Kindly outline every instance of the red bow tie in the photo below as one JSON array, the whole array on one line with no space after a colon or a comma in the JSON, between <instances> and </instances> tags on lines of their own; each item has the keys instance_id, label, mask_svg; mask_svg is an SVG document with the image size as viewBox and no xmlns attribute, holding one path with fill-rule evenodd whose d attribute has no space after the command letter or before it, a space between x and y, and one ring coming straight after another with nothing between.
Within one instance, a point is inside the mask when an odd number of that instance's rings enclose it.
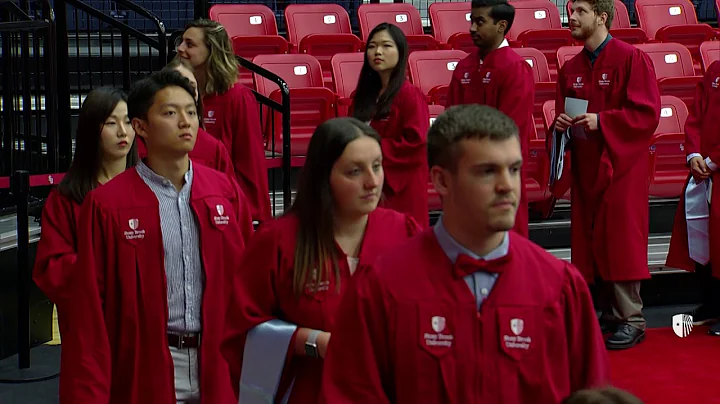
<instances>
[{"instance_id":1,"label":"red bow tie","mask_svg":"<svg viewBox=\"0 0 720 404\"><path fill-rule=\"evenodd\" d=\"M479 272L502 273L505 269L510 259L509 251L505 256L495 259L490 260L476 259L464 254L460 254L458 255L453 268L455 276L460 278Z\"/></svg>"}]
</instances>

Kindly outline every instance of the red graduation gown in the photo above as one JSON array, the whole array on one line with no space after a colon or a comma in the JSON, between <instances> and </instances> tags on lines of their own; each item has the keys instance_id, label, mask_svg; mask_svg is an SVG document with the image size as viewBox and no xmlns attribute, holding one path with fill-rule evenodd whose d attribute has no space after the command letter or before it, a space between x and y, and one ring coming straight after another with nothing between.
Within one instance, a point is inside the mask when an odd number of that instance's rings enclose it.
<instances>
[{"instance_id":1,"label":"red graduation gown","mask_svg":"<svg viewBox=\"0 0 720 404\"><path fill-rule=\"evenodd\" d=\"M71 333L76 331L72 326L66 307L68 299L72 298L72 279L77 260L77 222L80 215L80 205L70 198L59 193L57 189L53 189L50 193L43 208L42 217L42 230L41 237L38 243L33 272L33 279L38 286L52 302L56 304L58 312L58 325L60 333L63 338L63 345L61 353L61 373L65 372L68 365L77 360L76 353L78 346L64 342L73 338ZM67 378L61 378L60 388L61 394L65 391L68 382Z\"/></svg>"},{"instance_id":2,"label":"red graduation gown","mask_svg":"<svg viewBox=\"0 0 720 404\"><path fill-rule=\"evenodd\" d=\"M431 228L424 233L413 238L394 253L385 255L356 282L356 287L348 291L338 311L336 329L326 357L321 403L334 404L350 403L507 404L533 403L556 404L575 390L602 385L609 381L608 359L587 285L575 268L551 255L526 239L511 233L509 249L512 257L478 313L475 299L464 279L455 277L451 263L437 242Z\"/></svg>"},{"instance_id":3,"label":"red graduation gown","mask_svg":"<svg viewBox=\"0 0 720 404\"><path fill-rule=\"evenodd\" d=\"M236 272L234 299L228 311L228 317L222 351L229 364L233 388L239 386L246 333L258 324L277 318L304 327L333 332L336 312L342 295L352 286L352 279L345 254L338 248L338 262L340 270L340 292L336 292L336 284L334 280L324 289L313 294L309 289L299 300L295 295L293 287L293 272L298 225L297 217L292 213L262 227L249 244L239 267L250 269ZM370 214L360 253L356 274L369 264L381 253L406 240L421 230L418 224L411 218L391 210L378 208ZM290 381L295 380L289 403L307 403L316 401L319 394L323 368L322 360L302 356L294 357L294 343L291 343L278 396L283 398Z\"/></svg>"},{"instance_id":4,"label":"red graduation gown","mask_svg":"<svg viewBox=\"0 0 720 404\"><path fill-rule=\"evenodd\" d=\"M685 148L686 154L699 153L705 158L709 156L714 163L720 163L720 126L717 120L720 115L720 62L715 61L708 69L702 81L697 85L695 97L694 108L686 121L685 130L686 137ZM695 262L689 258L688 245L687 225L685 215L685 199L681 196L676 215L666 265L670 267L694 271L695 267ZM710 210L709 230L710 234L710 260L714 276L720 279L720 203L712 203ZM712 201L720 201L720 171L715 171L711 176L713 182Z\"/></svg>"},{"instance_id":5,"label":"red graduation gown","mask_svg":"<svg viewBox=\"0 0 720 404\"><path fill-rule=\"evenodd\" d=\"M79 346L73 366L61 376L71 381L71 389L62 392L61 403L175 404L174 367L167 340L168 312L162 238L157 198L134 169L129 169L105 185L88 194L82 208L78 234L78 258L71 318L83 318L82 322L73 325L78 329L72 341L73 347ZM235 183L216 171L198 164L193 167L194 173L190 202L199 226L204 277L204 290L202 308L202 338L199 356L200 391L203 403L236 403L227 375L227 366L220 353L220 345L227 307L233 287L232 281L242 251L252 232L251 217L242 193Z\"/></svg>"},{"instance_id":6,"label":"red graduation gown","mask_svg":"<svg viewBox=\"0 0 720 404\"><path fill-rule=\"evenodd\" d=\"M235 178L235 172L227 150L223 144L203 129L199 128L195 145L189 156L193 161L204 165L226 174L231 178ZM137 137L138 143L138 154L140 159L147 158L147 148L142 138Z\"/></svg>"},{"instance_id":7,"label":"red graduation gown","mask_svg":"<svg viewBox=\"0 0 720 404\"><path fill-rule=\"evenodd\" d=\"M587 134L587 141L573 136L570 147L572 157L571 174L566 171L562 177L571 177L572 184L571 205L571 218L572 262L583 274L588 282L592 282L597 273L606 281L637 281L650 277L647 261L649 182L649 142L660 120L660 97L652 61L642 50L617 39L610 39L592 67L586 52L581 52L566 63L560 71L557 83L556 111L558 115L564 112L565 97L589 100L587 112L599 114L600 131ZM558 190L557 183L554 192L558 197L567 190Z\"/></svg>"},{"instance_id":8,"label":"red graduation gown","mask_svg":"<svg viewBox=\"0 0 720 404\"><path fill-rule=\"evenodd\" d=\"M50 300L56 304L73 295L68 290L68 279L77 259L77 240L76 235L77 223L80 213L80 206L71 198L63 195L54 188L50 193L43 207L41 223L42 227L41 237L38 243L33 273L33 279L37 285Z\"/></svg>"},{"instance_id":9,"label":"red graduation gown","mask_svg":"<svg viewBox=\"0 0 720 404\"><path fill-rule=\"evenodd\" d=\"M510 47L503 47L490 52L481 63L479 51L475 50L457 64L451 80L447 100L446 107L463 104L484 104L495 108L512 118L518 127L520 138L523 158L528 161L529 140L535 136L535 128L532 115L535 90L533 71L527 62ZM514 230L527 238L528 232L528 200L523 188L521 195Z\"/></svg>"},{"instance_id":10,"label":"red graduation gown","mask_svg":"<svg viewBox=\"0 0 720 404\"><path fill-rule=\"evenodd\" d=\"M388 117L381 119L373 119L370 124L379 134L382 139L383 165L385 173L384 199L383 206L411 216L423 227L429 226L428 200L427 185L429 176L427 158L427 132L429 128L429 111L425 97L419 89L406 80L394 99Z\"/></svg>"},{"instance_id":11,"label":"red graduation gown","mask_svg":"<svg viewBox=\"0 0 720 404\"><path fill-rule=\"evenodd\" d=\"M268 187L268 176L265 159L262 129L260 119L259 105L252 90L237 82L233 87L223 94L206 95L203 99L205 114L203 121L207 131L225 145L230 154L235 171L237 180L250 206L253 219L263 222L272 218Z\"/></svg>"}]
</instances>

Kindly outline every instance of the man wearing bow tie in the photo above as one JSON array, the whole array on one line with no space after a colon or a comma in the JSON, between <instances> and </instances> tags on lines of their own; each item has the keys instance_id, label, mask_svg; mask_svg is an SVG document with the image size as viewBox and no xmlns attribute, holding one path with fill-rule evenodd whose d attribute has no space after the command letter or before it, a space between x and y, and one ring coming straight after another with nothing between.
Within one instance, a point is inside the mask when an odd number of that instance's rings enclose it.
<instances>
[{"instance_id":1,"label":"man wearing bow tie","mask_svg":"<svg viewBox=\"0 0 720 404\"><path fill-rule=\"evenodd\" d=\"M609 381L608 360L586 283L577 270L512 231L520 195L522 156L517 127L509 117L490 107L479 105L462 105L449 108L435 122L427 135L432 182L443 200L443 218L433 227L377 260L372 269L362 274L342 302L326 357L321 403L352 403L558 403L576 390L602 385Z\"/></svg>"}]
</instances>

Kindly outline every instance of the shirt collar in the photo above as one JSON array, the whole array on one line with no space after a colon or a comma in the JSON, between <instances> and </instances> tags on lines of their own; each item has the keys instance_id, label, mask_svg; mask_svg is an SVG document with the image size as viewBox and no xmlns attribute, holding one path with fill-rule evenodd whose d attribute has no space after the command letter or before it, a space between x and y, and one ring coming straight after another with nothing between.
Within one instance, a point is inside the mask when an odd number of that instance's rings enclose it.
<instances>
[{"instance_id":1,"label":"shirt collar","mask_svg":"<svg viewBox=\"0 0 720 404\"><path fill-rule=\"evenodd\" d=\"M613 37L609 34L608 34L605 40L593 51L591 51L584 47L584 51L588 54L588 56L592 62L593 61L596 60L599 56L601 52L610 40Z\"/></svg>"},{"instance_id":2,"label":"shirt collar","mask_svg":"<svg viewBox=\"0 0 720 404\"><path fill-rule=\"evenodd\" d=\"M173 186L171 181L160 175L156 173L145 164L143 160L142 160L136 165L136 169L139 175L145 179L156 184L164 186ZM191 184L193 177L193 164L191 160L189 160L189 167L188 171L184 175L185 184Z\"/></svg>"},{"instance_id":3,"label":"shirt collar","mask_svg":"<svg viewBox=\"0 0 720 404\"><path fill-rule=\"evenodd\" d=\"M442 217L440 217L434 227L433 231L440 247L454 265L456 259L459 254L464 254L476 259L481 259L490 260L500 258L508 254L509 246L509 232L505 233L502 243L495 249L485 256L481 257L460 244L448 233L443 224Z\"/></svg>"}]
</instances>

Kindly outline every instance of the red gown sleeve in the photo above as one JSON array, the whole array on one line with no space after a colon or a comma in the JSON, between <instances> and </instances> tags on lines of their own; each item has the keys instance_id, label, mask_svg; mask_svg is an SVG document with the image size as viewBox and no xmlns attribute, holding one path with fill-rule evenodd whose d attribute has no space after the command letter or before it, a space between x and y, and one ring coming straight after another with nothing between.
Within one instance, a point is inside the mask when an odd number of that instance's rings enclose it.
<instances>
[{"instance_id":1,"label":"red gown sleeve","mask_svg":"<svg viewBox=\"0 0 720 404\"><path fill-rule=\"evenodd\" d=\"M329 344L324 364L320 403L327 404L362 403L385 404L393 401L393 382L390 362L391 356L388 342L392 339L388 326L389 322L388 297L383 294L374 269L369 267L367 272L359 273L354 288L349 288L342 300L336 319L336 325Z\"/></svg>"},{"instance_id":2,"label":"red gown sleeve","mask_svg":"<svg viewBox=\"0 0 720 404\"><path fill-rule=\"evenodd\" d=\"M245 194L251 206L252 215L255 220L264 221L271 219L268 185L268 177L265 160L262 130L259 112L259 105L253 93L248 89L243 89L237 96L232 98L233 106L228 110L233 112L233 119L232 150L229 150L239 185Z\"/></svg>"},{"instance_id":3,"label":"red gown sleeve","mask_svg":"<svg viewBox=\"0 0 720 404\"><path fill-rule=\"evenodd\" d=\"M571 385L571 391L602 386L610 383L609 360L597 319L591 296L584 278L575 267L567 263L566 272L567 276L563 292L563 301L565 312Z\"/></svg>"},{"instance_id":4,"label":"red gown sleeve","mask_svg":"<svg viewBox=\"0 0 720 404\"><path fill-rule=\"evenodd\" d=\"M250 204L245 194L235 180L230 177L230 182L235 190L236 198L236 216L243 238L243 245L247 246L251 237L254 233L253 220Z\"/></svg>"},{"instance_id":5,"label":"red gown sleeve","mask_svg":"<svg viewBox=\"0 0 720 404\"><path fill-rule=\"evenodd\" d=\"M424 164L427 160L426 143L427 132L429 127L429 110L423 94L414 87L404 87L395 99L402 123L400 131L392 136L382 138L382 145L384 164L389 167L402 168Z\"/></svg>"},{"instance_id":6,"label":"red gown sleeve","mask_svg":"<svg viewBox=\"0 0 720 404\"><path fill-rule=\"evenodd\" d=\"M103 302L101 296L104 296L106 256L107 243L103 242L106 234L104 228L108 221L101 209L97 207L91 191L87 196L82 207L78 227L78 259L72 282L73 299L69 299L68 314L65 319L68 323L69 335L63 335L63 356L73 359L62 363L68 367L63 367L60 385L60 404L90 403L107 404L110 399L111 373L111 353L104 318Z\"/></svg>"},{"instance_id":7,"label":"red gown sleeve","mask_svg":"<svg viewBox=\"0 0 720 404\"><path fill-rule=\"evenodd\" d=\"M706 101L705 80L703 79L697 84L694 99L694 108L690 111L684 127L685 131L685 141L684 145L687 156L694 153L701 153L701 136L700 129L703 117L704 117L706 108Z\"/></svg>"},{"instance_id":8,"label":"red gown sleeve","mask_svg":"<svg viewBox=\"0 0 720 404\"><path fill-rule=\"evenodd\" d=\"M406 223L408 232L408 236L411 237L425 230L419 225L415 219L410 216L406 215L405 217L406 219Z\"/></svg>"},{"instance_id":9,"label":"red gown sleeve","mask_svg":"<svg viewBox=\"0 0 720 404\"><path fill-rule=\"evenodd\" d=\"M226 319L226 323L221 348L222 354L228 364L231 381L236 397L239 397L239 386L246 335L253 327L265 322L276 318L280 307L275 287L275 280L278 274L278 265L280 261L279 232L275 226L262 227L250 241L237 267L233 283L234 287ZM294 350L289 348L288 355L292 355ZM290 346L295 347L291 342Z\"/></svg>"},{"instance_id":10,"label":"red gown sleeve","mask_svg":"<svg viewBox=\"0 0 720 404\"><path fill-rule=\"evenodd\" d=\"M604 139L611 162L621 161L634 158L647 153L648 144L658 125L660 116L660 96L654 68L648 55L639 50L635 50L633 55L630 59L626 84L624 91L627 95L624 105L618 109L607 110L599 112L599 120L600 132Z\"/></svg>"},{"instance_id":11,"label":"red gown sleeve","mask_svg":"<svg viewBox=\"0 0 720 404\"><path fill-rule=\"evenodd\" d=\"M57 303L73 295L67 289L69 284L68 279L74 269L77 258L76 221L74 209L74 201L60 194L57 190L53 190L46 201L42 213L41 226L42 230L41 237L38 243L33 273L33 279L37 285L53 303Z\"/></svg>"},{"instance_id":12,"label":"red gown sleeve","mask_svg":"<svg viewBox=\"0 0 720 404\"><path fill-rule=\"evenodd\" d=\"M448 108L452 106L462 104L462 89L461 85L460 80L457 75L457 70L453 72L453 74L449 86L446 100L445 107Z\"/></svg>"}]
</instances>

